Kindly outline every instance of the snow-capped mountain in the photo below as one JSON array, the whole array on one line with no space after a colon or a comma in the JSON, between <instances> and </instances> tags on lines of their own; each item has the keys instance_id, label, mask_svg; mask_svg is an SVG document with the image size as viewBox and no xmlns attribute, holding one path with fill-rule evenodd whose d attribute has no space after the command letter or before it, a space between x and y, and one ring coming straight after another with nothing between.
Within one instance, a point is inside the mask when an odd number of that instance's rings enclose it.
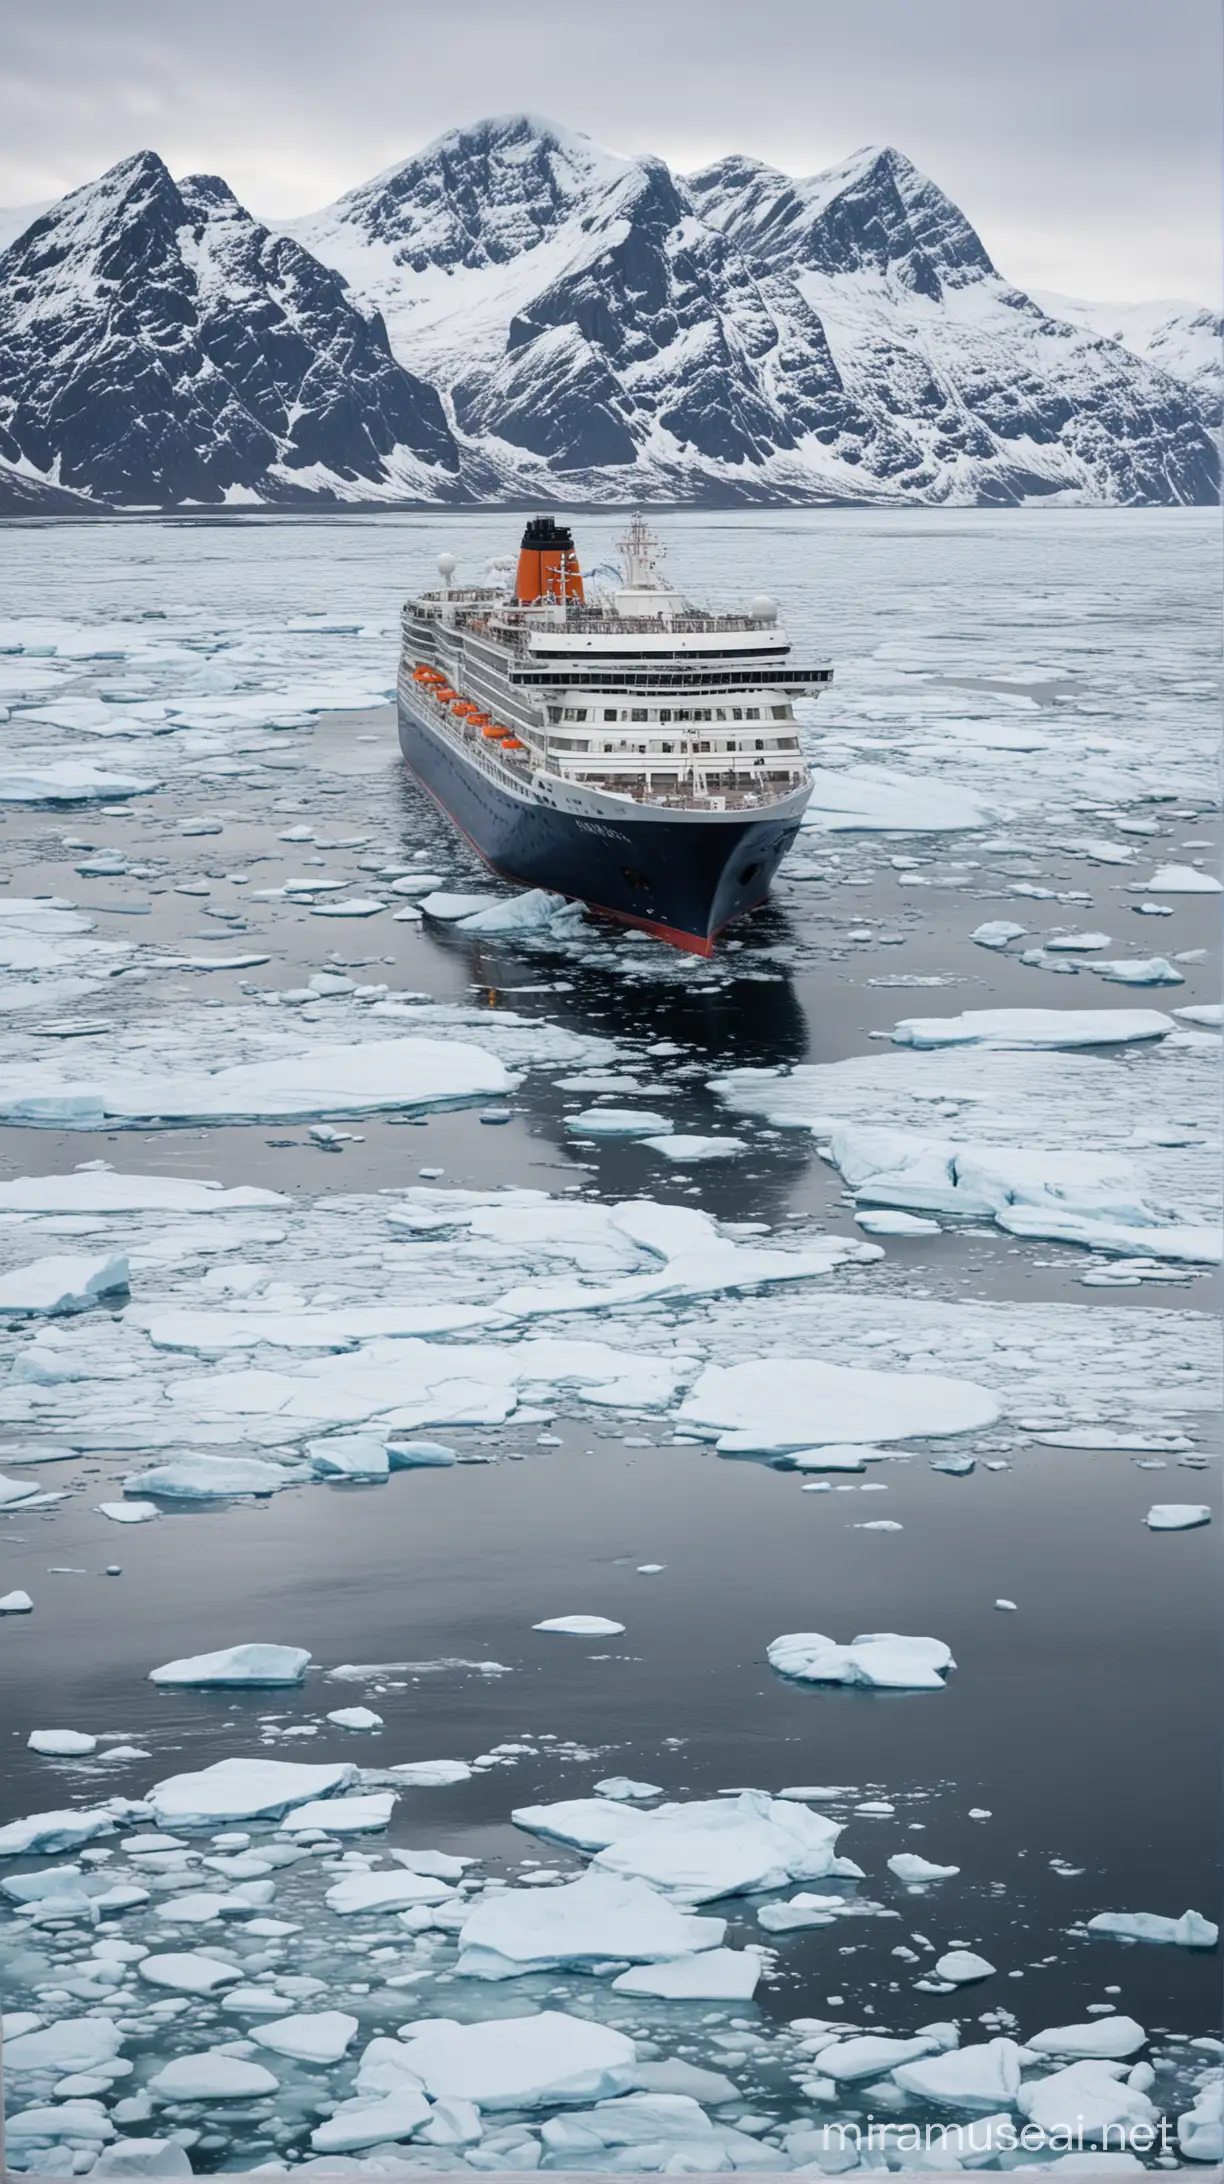
<instances>
[{"instance_id":1,"label":"snow-capped mountain","mask_svg":"<svg viewBox=\"0 0 1224 2184\"><path fill-rule=\"evenodd\" d=\"M9 498L19 498L21 476L123 505L264 501L292 504L315 496L408 498L452 482L458 458L437 394L396 362L379 319L355 310L337 276L287 238L258 225L219 179L196 175L176 184L157 155L141 152L38 218L0 255L0 454L11 468Z\"/></svg>"},{"instance_id":2,"label":"snow-capped mountain","mask_svg":"<svg viewBox=\"0 0 1224 2184\"><path fill-rule=\"evenodd\" d=\"M1186 384L1202 397L1204 421L1218 431L1224 409L1224 315L1203 305L1185 301L1161 300L1123 303L1070 298L1039 289L1032 294L1044 309L1122 346Z\"/></svg>"},{"instance_id":3,"label":"snow-capped mountain","mask_svg":"<svg viewBox=\"0 0 1224 2184\"><path fill-rule=\"evenodd\" d=\"M45 214L0 256L0 457L29 477L125 504L305 499L552 501L1184 502L1214 499L1218 464L1200 393L1169 367L1183 352L1153 339L1148 355L1010 286L959 209L896 150L868 150L807 181L735 155L684 179L656 158L623 158L548 122L519 114L448 132L419 154L278 235L257 224L215 178L174 182L154 154L141 154Z\"/></svg>"}]
</instances>

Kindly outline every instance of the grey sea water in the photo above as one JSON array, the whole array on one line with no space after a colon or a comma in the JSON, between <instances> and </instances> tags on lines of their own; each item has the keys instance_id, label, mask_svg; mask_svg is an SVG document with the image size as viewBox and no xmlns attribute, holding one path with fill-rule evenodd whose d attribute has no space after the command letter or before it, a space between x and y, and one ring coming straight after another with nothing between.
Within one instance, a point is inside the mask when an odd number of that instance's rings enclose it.
<instances>
[{"instance_id":1,"label":"grey sea water","mask_svg":"<svg viewBox=\"0 0 1224 2184\"><path fill-rule=\"evenodd\" d=\"M288 1309L402 1297L401 1261L375 1221L379 1192L545 1190L600 1208L643 1198L770 1231L763 1244L864 1240L824 1131L779 1119L777 1090L805 1068L891 1059L944 1131L957 1127L942 1057L892 1045L897 1022L988 1009L1181 1009L1219 1000L1218 895L1155 886L1162 866L1214 873L1218 530L1207 511L677 515L657 523L678 582L711 605L772 593L800 651L829 657L836 680L804 722L809 757L862 823L807 828L769 903L703 963L593 922L515 940L408 921L386 875L418 865L464 891L491 883L399 764L391 708L399 603L449 547L472 582L518 542L513 516L194 519L0 526L0 785L66 760L155 784L148 793L2 806L3 895L76 908L120 955L72 957L55 933L0 974L4 1073L208 1072L300 1035L303 1051L390 1035L374 996L280 1001L325 971L450 1011L442 1036L503 1045L522 1072L496 1129L470 1106L330 1117L339 1148L311 1137L311 1118L158 1122L82 1130L21 1118L0 1085L0 1246L5 1270L53 1253L133 1247L130 1302L54 1323L58 1363L20 1312L5 1322L0 1472L65 1498L0 1515L0 1594L27 1591L34 1611L0 1616L4 1750L0 1820L126 1795L232 1755L388 1765L444 1757L479 1763L466 1782L402 1794L387 1834L354 1839L359 1853L426 1844L513 1879L532 1858L573 1878L584 1861L515 1827L510 1813L628 1774L681 1799L812 1787L866 1878L847 1892L875 1911L804 1932L763 1931L756 1896L724 1899L730 1943L771 1949L752 2004L628 2002L602 1979L547 1972L494 1985L455 1976L450 1944L410 1961L400 1932L360 1936L320 1905L321 1859L283 1874L275 1912L292 1930L245 1947L249 1979L306 1971L371 2034L415 2014L475 2019L553 2007L632 2027L648 2049L729 2070L779 2167L780 2126L849 2112L798 2090L790 2022L816 2018L899 2034L951 2017L964 2043L1123 2011L1144 2026L1173 2114L1189 2105L1221 2031L1217 1953L1086 1936L1098 1911L1217 1914L1220 1825L1217 1296L1202 1261L1148 1260L1121 1285L1096 1278L1128 1256L962 1218L806 1281L580 1311L513 1330L719 1364L772 1356L963 1376L998 1392L999 1423L943 1442L894 1436L866 1473L800 1475L690 1440L672 1402L596 1406L545 1368L503 1422L429 1424L466 1461L369 1485L305 1483L261 1501L163 1502L156 1522L123 1528L96 1511L148 1464L221 1443L207 1391L254 1367L300 1384L301 1352L159 1352L142 1332L160 1309L243 1308L225 1266L262 1266ZM1182 1018L1160 1045L1014 1055L970 1118L976 1142L1124 1151L1183 1223L1215 1218L1218 1033ZM190 1218L6 1213L3 1186L101 1160L119 1171L283 1192L237 1248L191 1245ZM283 2069L284 2098L263 2112L188 2102L169 2118L198 2169L303 2155L321 2107L350 2093L354 2051L337 2070ZM768 1643L789 1631L933 1634L956 1658L943 1690L878 1691L786 1682L767 1665ZM5 1913L6 2007L54 2020L104 2006L81 1967L99 1938L88 1924L40 1925ZM681 1133L741 1136L739 1158L675 1166L641 1142L583 1136L570 1119L600 1097L557 1079L627 1071ZM292 1691L159 1690L147 1678L160 1662L254 1639L309 1648L311 1673ZM243 2037L212 1999L154 2023L129 1973L119 1991L137 2071L103 2096L127 2098L165 2059ZM1169 960L1181 983L1138 988L1020 961L1023 950L1086 928L1109 934L1108 958ZM106 1922L135 1945L235 1952L234 1918L167 1940L153 1904ZM473 1293L571 1274L512 1241L473 1269ZM26 1747L37 1728L72 1728L138 1748L140 1759L49 1760ZM995 1967L972 1987L916 1988L954 1943ZM277 890L311 876L379 909L342 919ZM1153 1502L1209 1503L1216 1523L1164 1534L1144 1524ZM532 1625L579 1612L626 1626L603 1640L544 1638ZM886 1867L903 1850L960 1870L914 1894ZM614 558L617 521L590 515L575 526L586 566ZM464 1288L444 1246L416 1277L418 1303ZM1048 1446L1084 1419L1153 1447ZM192 1373L202 1388L167 1444L165 1396ZM377 1736L335 1728L327 1712L366 1703L384 1718ZM1027 929L1002 953L970 938L999 918ZM719 1082L743 1069L777 1073L770 1097ZM224 956L267 958L229 971L189 965ZM970 1475L931 1469L967 1450Z\"/></svg>"}]
</instances>

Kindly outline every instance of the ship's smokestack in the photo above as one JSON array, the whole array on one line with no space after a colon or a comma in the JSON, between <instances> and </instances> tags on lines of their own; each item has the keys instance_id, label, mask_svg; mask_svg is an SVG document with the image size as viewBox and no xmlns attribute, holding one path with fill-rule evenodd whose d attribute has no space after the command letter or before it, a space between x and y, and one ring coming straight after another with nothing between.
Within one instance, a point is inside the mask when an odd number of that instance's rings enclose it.
<instances>
[{"instance_id":1,"label":"ship's smokestack","mask_svg":"<svg viewBox=\"0 0 1224 2184\"><path fill-rule=\"evenodd\" d=\"M515 584L515 595L520 604L531 604L541 600L584 602L583 585L570 527L558 525L551 517L532 517L527 523L522 539Z\"/></svg>"}]
</instances>

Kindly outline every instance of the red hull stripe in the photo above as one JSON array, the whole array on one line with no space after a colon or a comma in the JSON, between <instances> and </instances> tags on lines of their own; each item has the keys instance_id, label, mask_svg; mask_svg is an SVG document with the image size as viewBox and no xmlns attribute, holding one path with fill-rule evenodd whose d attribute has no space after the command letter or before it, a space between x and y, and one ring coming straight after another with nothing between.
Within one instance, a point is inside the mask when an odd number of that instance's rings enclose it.
<instances>
[{"instance_id":1,"label":"red hull stripe","mask_svg":"<svg viewBox=\"0 0 1224 2184\"><path fill-rule=\"evenodd\" d=\"M715 939L723 927L717 928L715 934L702 937L650 919L615 910L582 898L587 908L627 926L644 931L683 951L705 958L713 956ZM510 885L527 887L532 884L502 871L487 855L432 787L409 765L408 769L416 780L468 842L490 871Z\"/></svg>"}]
</instances>

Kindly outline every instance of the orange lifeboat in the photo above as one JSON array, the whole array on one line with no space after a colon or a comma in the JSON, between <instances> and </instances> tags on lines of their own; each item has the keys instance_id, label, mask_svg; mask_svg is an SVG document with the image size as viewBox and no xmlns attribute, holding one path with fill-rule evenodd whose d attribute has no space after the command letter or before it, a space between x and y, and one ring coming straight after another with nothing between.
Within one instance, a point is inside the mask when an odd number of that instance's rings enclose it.
<instances>
[{"instance_id":1,"label":"orange lifeboat","mask_svg":"<svg viewBox=\"0 0 1224 2184\"><path fill-rule=\"evenodd\" d=\"M520 604L529 604L541 600L584 602L583 584L570 528L558 525L551 517L535 517L528 521L522 539L516 574L515 595Z\"/></svg>"}]
</instances>

